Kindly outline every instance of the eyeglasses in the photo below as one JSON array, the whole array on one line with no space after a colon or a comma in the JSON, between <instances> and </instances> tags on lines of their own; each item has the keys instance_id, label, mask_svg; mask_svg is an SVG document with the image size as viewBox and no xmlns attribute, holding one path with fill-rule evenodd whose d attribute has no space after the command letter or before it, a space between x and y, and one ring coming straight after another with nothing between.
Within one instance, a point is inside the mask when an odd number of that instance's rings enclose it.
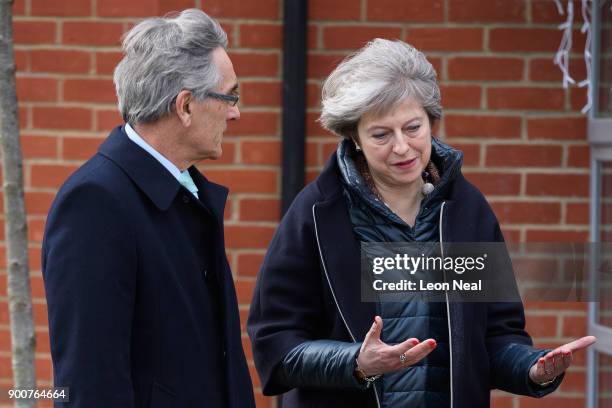
<instances>
[{"instance_id":1,"label":"eyeglasses","mask_svg":"<svg viewBox=\"0 0 612 408\"><path fill-rule=\"evenodd\" d=\"M233 107L238 103L239 99L239 95L227 94L223 94L212 92L207 92L206 95L212 98L228 102L229 105Z\"/></svg>"}]
</instances>

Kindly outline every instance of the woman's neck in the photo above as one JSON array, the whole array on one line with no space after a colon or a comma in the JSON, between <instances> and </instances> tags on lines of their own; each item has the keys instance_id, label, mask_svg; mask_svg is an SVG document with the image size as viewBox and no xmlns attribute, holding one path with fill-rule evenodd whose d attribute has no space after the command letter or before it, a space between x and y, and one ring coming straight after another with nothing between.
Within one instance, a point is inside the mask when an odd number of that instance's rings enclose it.
<instances>
[{"instance_id":1,"label":"woman's neck","mask_svg":"<svg viewBox=\"0 0 612 408\"><path fill-rule=\"evenodd\" d=\"M389 186L379 182L374 178L374 184L385 204L396 214L410 226L414 226L417 215L420 209L420 205L423 198L422 191L423 180L419 179L405 187Z\"/></svg>"}]
</instances>

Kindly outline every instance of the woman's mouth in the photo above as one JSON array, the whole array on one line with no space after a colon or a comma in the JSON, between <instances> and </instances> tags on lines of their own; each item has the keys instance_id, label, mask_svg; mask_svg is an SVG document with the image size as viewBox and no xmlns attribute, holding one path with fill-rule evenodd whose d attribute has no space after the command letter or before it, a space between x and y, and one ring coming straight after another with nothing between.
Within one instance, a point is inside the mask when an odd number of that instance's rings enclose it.
<instances>
[{"instance_id":1,"label":"woman's mouth","mask_svg":"<svg viewBox=\"0 0 612 408\"><path fill-rule=\"evenodd\" d=\"M394 163L394 167L395 166L401 169L407 169L411 168L416 165L417 161L417 160L416 156L415 158L407 160L400 162Z\"/></svg>"}]
</instances>

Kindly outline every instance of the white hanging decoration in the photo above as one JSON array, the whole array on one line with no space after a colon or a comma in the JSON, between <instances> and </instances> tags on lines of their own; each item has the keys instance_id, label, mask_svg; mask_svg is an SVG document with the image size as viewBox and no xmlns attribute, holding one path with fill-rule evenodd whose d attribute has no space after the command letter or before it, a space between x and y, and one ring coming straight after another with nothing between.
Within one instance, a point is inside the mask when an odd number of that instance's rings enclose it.
<instances>
[{"instance_id":1,"label":"white hanging decoration","mask_svg":"<svg viewBox=\"0 0 612 408\"><path fill-rule=\"evenodd\" d=\"M574 9L573 0L567 0L566 13L567 11L566 21L557 27L563 31L563 36L558 50L554 58L554 64L558 65L563 74L563 87L568 88L570 84L576 84L576 82L571 76L569 67L572 44L572 31L574 20ZM581 0L581 12L583 21L581 32L586 35L584 53L584 61L586 69L586 78L577 84L578 87L587 87L587 101L581 112L585 115L591 108L595 90L593 89L591 63L592 58L591 51L591 38L592 34L591 29L591 6L593 1L601 1L599 0ZM561 16L565 13L561 0L554 0L558 11Z\"/></svg>"}]
</instances>

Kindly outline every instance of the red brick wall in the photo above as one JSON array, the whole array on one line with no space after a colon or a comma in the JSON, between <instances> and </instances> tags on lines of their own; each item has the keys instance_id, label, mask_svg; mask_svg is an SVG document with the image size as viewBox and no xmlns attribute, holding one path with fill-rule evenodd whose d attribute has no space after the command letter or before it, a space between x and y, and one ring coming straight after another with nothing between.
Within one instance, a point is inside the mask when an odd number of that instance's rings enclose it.
<instances>
[{"instance_id":1,"label":"red brick wall","mask_svg":"<svg viewBox=\"0 0 612 408\"><path fill-rule=\"evenodd\" d=\"M316 125L321 81L343 57L373 37L401 38L424 51L438 70L445 112L438 134L465 152L464 173L482 189L494 207L509 241L585 241L588 234L588 151L585 117L578 112L586 101L584 89L562 89L560 70L551 63L562 35L555 27L562 21L552 0L313 0L309 1L308 70L307 178L312 181L339 141ZM222 160L204 163L201 168L211 179L229 186L232 193L226 210L227 248L238 291L241 314L244 322L259 265L279 218L281 119L282 0L15 0L14 26L28 218L34 311L38 338L37 371L40 385L52 383L44 293L40 270L40 249L46 213L59 185L73 170L91 156L110 129L121 122L115 107L112 71L120 57L119 36L141 18L193 6L200 7L221 21L229 36L232 59L241 82L242 102L240 121L229 126ZM528 326L539 346L557 345L586 332L585 307L580 304L530 304L527 308ZM519 408L536 406L575 407L584 403L584 356L579 356L559 392L541 402L495 393L495 406ZM0 387L11 383L10 346L6 292L6 271L0 270ZM579 80L586 74L580 57L585 37L575 29L572 68ZM260 396L259 382L252 369L259 407L273 406L273 400ZM0 242L0 267L5 268L4 249ZM244 348L251 359L249 339L244 335ZM4 240L4 229L0 227L0 240Z\"/></svg>"}]
</instances>

